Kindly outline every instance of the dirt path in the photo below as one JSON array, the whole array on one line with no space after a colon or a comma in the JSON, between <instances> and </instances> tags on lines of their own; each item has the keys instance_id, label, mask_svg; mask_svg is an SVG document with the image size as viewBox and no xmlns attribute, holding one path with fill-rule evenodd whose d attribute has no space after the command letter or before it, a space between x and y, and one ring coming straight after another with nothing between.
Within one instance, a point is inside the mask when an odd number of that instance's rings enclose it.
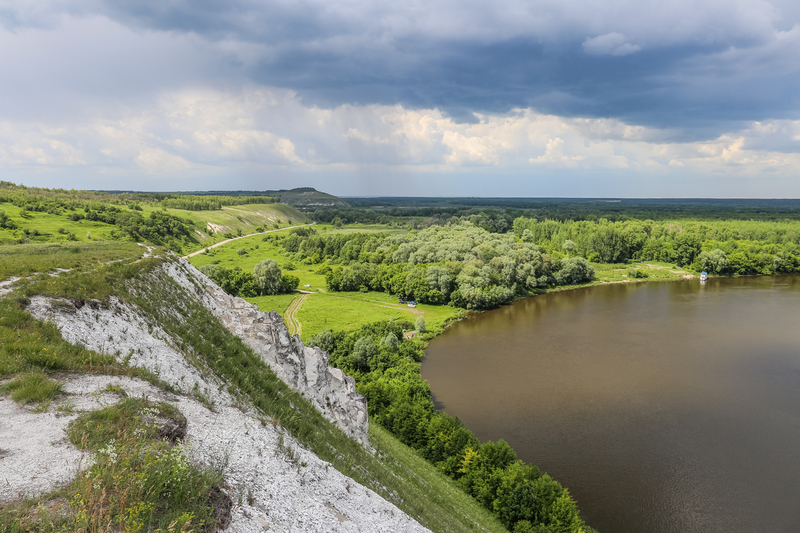
<instances>
[{"instance_id":1,"label":"dirt path","mask_svg":"<svg viewBox=\"0 0 800 533\"><path fill-rule=\"evenodd\" d=\"M309 293L303 293L301 297L293 300L286 310L284 316L284 320L291 335L300 335L302 332L302 325L295 315L306 298L308 297Z\"/></svg>"},{"instance_id":2,"label":"dirt path","mask_svg":"<svg viewBox=\"0 0 800 533\"><path fill-rule=\"evenodd\" d=\"M250 234L225 240L220 242L204 248L200 250L187 255L182 257L185 259L201 254L212 248L215 248L231 242L237 240L257 235L260 235L280 231L288 230L303 227L314 225L317 223L313 222L308 224L292 226L273 230Z\"/></svg>"}]
</instances>

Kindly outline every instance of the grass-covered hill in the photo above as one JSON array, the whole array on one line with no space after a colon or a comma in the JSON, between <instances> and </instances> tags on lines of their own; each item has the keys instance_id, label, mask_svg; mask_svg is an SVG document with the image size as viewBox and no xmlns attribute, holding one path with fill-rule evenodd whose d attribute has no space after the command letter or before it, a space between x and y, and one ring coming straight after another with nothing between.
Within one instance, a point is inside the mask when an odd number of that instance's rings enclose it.
<instances>
[{"instance_id":1,"label":"grass-covered hill","mask_svg":"<svg viewBox=\"0 0 800 533\"><path fill-rule=\"evenodd\" d=\"M144 240L169 247L173 251L187 253L227 238L308 223L308 217L290 205L278 202L276 197L264 196L230 196L212 195L200 196L168 194L118 193L32 188L0 181L0 244L58 242L77 242L107 240Z\"/></svg>"},{"instance_id":2,"label":"grass-covered hill","mask_svg":"<svg viewBox=\"0 0 800 533\"><path fill-rule=\"evenodd\" d=\"M301 188L258 191L223 191L191 192L186 194L201 196L223 195L227 197L237 198L238 197L250 197L267 196L277 198L283 203L294 206L306 208L325 207L346 207L349 205L347 201L333 195L319 191L311 187L299 187Z\"/></svg>"}]
</instances>

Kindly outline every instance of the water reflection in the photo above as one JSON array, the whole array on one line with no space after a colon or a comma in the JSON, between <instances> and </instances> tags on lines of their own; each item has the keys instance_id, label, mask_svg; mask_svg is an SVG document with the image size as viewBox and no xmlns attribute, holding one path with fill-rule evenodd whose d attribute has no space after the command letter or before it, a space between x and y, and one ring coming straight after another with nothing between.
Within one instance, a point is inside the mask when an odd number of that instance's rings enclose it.
<instances>
[{"instance_id":1,"label":"water reflection","mask_svg":"<svg viewBox=\"0 0 800 533\"><path fill-rule=\"evenodd\" d=\"M431 343L422 371L446 412L459 416L482 440L505 438L521 456L561 479L578 500L586 520L605 533L776 532L798 531L800 510L800 358L800 277L711 279L701 287L698 281L609 285L530 298L464 322Z\"/></svg>"}]
</instances>

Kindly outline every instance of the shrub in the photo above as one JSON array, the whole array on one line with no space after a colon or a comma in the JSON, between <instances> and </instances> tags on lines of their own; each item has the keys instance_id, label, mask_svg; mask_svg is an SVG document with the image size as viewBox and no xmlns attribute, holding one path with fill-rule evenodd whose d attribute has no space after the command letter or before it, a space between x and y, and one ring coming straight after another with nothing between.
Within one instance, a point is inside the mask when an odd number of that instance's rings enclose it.
<instances>
[{"instance_id":1,"label":"shrub","mask_svg":"<svg viewBox=\"0 0 800 533\"><path fill-rule=\"evenodd\" d=\"M632 279L643 279L649 277L649 273L645 270L641 269L636 269L632 268L628 270L628 277Z\"/></svg>"}]
</instances>

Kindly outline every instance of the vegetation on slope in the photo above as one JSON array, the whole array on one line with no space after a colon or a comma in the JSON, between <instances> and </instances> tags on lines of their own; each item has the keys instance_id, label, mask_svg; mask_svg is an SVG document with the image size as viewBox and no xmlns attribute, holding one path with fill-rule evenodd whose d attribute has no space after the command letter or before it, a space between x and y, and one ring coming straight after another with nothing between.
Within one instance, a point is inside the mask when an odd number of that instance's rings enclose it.
<instances>
[{"instance_id":1,"label":"vegetation on slope","mask_svg":"<svg viewBox=\"0 0 800 533\"><path fill-rule=\"evenodd\" d=\"M491 515L469 500L463 499L449 480L427 464L416 460L388 435L384 435L374 444L377 454L365 449L324 418L310 403L279 380L264 362L237 337L230 333L209 311L199 304L161 269L164 259L153 258L131 259L102 265L95 269L79 269L56 276L36 277L26 281L18 291L22 299L38 294L56 298L71 298L77 293L82 299L102 302L113 296L134 304L151 320L180 342L177 347L199 368L218 376L228 384L228 389L243 409L254 408L259 412L263 423L281 425L318 456L330 462L340 471L377 492L433 531L504 531L503 527ZM3 509L0 524L20 524L35 506L36 502L28 502L25 506ZM114 450L118 457L133 457L133 443L127 445L126 451ZM33 321L14 300L0 300L11 303L19 314ZM87 360L97 354L73 347ZM51 327L35 320L36 327ZM100 490L92 493L93 497L104 494ZM17 360L14 353L8 360ZM149 499L141 504L146 507Z\"/></svg>"},{"instance_id":2,"label":"vegetation on slope","mask_svg":"<svg viewBox=\"0 0 800 533\"><path fill-rule=\"evenodd\" d=\"M100 410L82 414L69 425L68 436L74 445L92 452L93 461L68 486L44 497L0 507L0 531L11 533L34 531L49 532L80 531L96 533L115 530L130 532L151 531L212 531L229 521L229 505L221 495L222 473L190 463L179 442L160 438L161 419L178 419L182 416L172 405L125 397L120 403ZM59 502L55 507L42 505L43 501Z\"/></svg>"},{"instance_id":3,"label":"vegetation on slope","mask_svg":"<svg viewBox=\"0 0 800 533\"><path fill-rule=\"evenodd\" d=\"M293 225L298 222L307 222L308 218L291 206L277 203L274 197L258 196L250 197L198 196L170 194L120 193L116 194L84 191L30 188L0 181L0 244L70 241L74 242L104 240L142 240L166 246L178 253L200 249L205 244L225 238Z\"/></svg>"}]
</instances>

